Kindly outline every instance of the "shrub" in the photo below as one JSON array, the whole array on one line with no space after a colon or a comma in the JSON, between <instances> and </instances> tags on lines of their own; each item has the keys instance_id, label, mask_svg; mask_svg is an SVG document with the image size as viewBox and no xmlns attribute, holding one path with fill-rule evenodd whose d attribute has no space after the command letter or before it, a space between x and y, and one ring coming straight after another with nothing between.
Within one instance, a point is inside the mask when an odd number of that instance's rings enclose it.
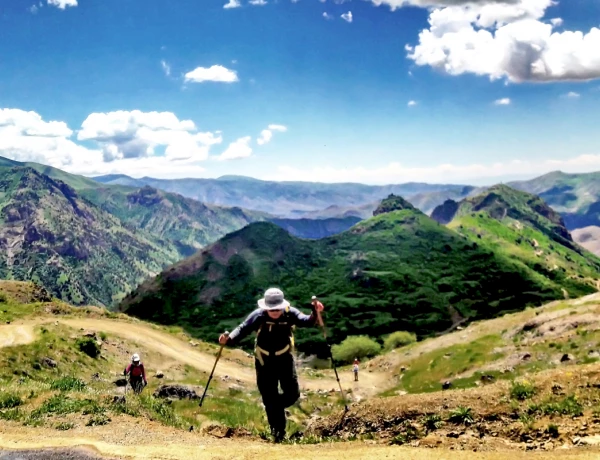
<instances>
[{"instance_id":1,"label":"shrub","mask_svg":"<svg viewBox=\"0 0 600 460\"><path fill-rule=\"evenodd\" d=\"M21 405L23 400L17 395L12 393L6 392L0 392L0 409L11 409Z\"/></svg>"},{"instance_id":2,"label":"shrub","mask_svg":"<svg viewBox=\"0 0 600 460\"><path fill-rule=\"evenodd\" d=\"M88 337L84 337L77 339L77 346L80 351L93 358L97 358L101 353L100 347L94 338Z\"/></svg>"},{"instance_id":3,"label":"shrub","mask_svg":"<svg viewBox=\"0 0 600 460\"><path fill-rule=\"evenodd\" d=\"M107 339L107 334L104 332L100 332L99 335L99 337L104 343Z\"/></svg>"},{"instance_id":4,"label":"shrub","mask_svg":"<svg viewBox=\"0 0 600 460\"><path fill-rule=\"evenodd\" d=\"M473 416L471 408L461 406L451 412L448 421L457 424L463 424L467 425L474 422Z\"/></svg>"},{"instance_id":5,"label":"shrub","mask_svg":"<svg viewBox=\"0 0 600 460\"><path fill-rule=\"evenodd\" d=\"M8 297L7 296L4 292L0 292L0 303L6 303L8 301Z\"/></svg>"},{"instance_id":6,"label":"shrub","mask_svg":"<svg viewBox=\"0 0 600 460\"><path fill-rule=\"evenodd\" d=\"M385 339L384 344L384 349L388 351L416 342L416 334L405 331L398 331L391 334Z\"/></svg>"},{"instance_id":7,"label":"shrub","mask_svg":"<svg viewBox=\"0 0 600 460\"><path fill-rule=\"evenodd\" d=\"M525 400L531 398L535 394L536 390L534 386L530 382L526 381L520 382L513 382L510 390L510 394L511 398L519 400Z\"/></svg>"},{"instance_id":8,"label":"shrub","mask_svg":"<svg viewBox=\"0 0 600 460\"><path fill-rule=\"evenodd\" d=\"M378 354L382 347L374 340L367 336L349 336L341 343L332 347L332 354L335 360L344 363L351 363L356 358L361 359L367 357L372 357Z\"/></svg>"},{"instance_id":9,"label":"shrub","mask_svg":"<svg viewBox=\"0 0 600 460\"><path fill-rule=\"evenodd\" d=\"M546 430L546 433L549 435L554 438L558 438L560 435L559 429L557 425L553 424L549 424Z\"/></svg>"}]
</instances>

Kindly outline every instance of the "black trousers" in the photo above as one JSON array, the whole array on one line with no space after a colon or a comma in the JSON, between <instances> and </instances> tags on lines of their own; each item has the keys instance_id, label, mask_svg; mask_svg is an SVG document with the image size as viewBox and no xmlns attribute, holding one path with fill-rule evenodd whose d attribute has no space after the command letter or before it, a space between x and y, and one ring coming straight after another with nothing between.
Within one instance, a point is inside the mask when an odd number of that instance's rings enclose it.
<instances>
[{"instance_id":1,"label":"black trousers","mask_svg":"<svg viewBox=\"0 0 600 460\"><path fill-rule=\"evenodd\" d=\"M140 394L144 387L143 379L141 376L139 377L130 376L130 384L135 393Z\"/></svg>"},{"instance_id":2,"label":"black trousers","mask_svg":"<svg viewBox=\"0 0 600 460\"><path fill-rule=\"evenodd\" d=\"M293 405L299 398L300 392L296 370L294 357L292 353L286 353L280 356L264 356L264 366L256 358L255 363L258 390L261 394L270 427L273 432L279 434L285 434L286 422L285 409ZM279 392L279 384L281 387L282 393Z\"/></svg>"}]
</instances>

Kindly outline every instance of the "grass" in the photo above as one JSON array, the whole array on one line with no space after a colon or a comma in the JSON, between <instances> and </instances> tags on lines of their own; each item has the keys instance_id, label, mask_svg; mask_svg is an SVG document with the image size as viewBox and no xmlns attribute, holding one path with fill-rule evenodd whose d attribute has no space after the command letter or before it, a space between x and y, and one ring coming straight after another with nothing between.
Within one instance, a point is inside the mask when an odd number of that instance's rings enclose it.
<instances>
[{"instance_id":1,"label":"grass","mask_svg":"<svg viewBox=\"0 0 600 460\"><path fill-rule=\"evenodd\" d=\"M583 405L580 403L575 395L569 395L559 400L550 399L538 404L531 404L528 409L528 414L538 414L550 416L558 415L579 416L583 415Z\"/></svg>"},{"instance_id":2,"label":"grass","mask_svg":"<svg viewBox=\"0 0 600 460\"><path fill-rule=\"evenodd\" d=\"M493 349L504 343L499 335L488 335L467 344L460 344L426 353L408 363L408 369L404 374L401 384L401 388L410 393L417 393L438 391L442 389L441 382L477 368L487 362L493 361L502 357L503 353L493 353ZM479 379L475 376L474 378L452 381L455 388L474 386L474 382Z\"/></svg>"},{"instance_id":3,"label":"grass","mask_svg":"<svg viewBox=\"0 0 600 460\"><path fill-rule=\"evenodd\" d=\"M66 376L55 380L51 383L50 388L51 390L68 391L83 391L86 387L86 383L80 379L72 376Z\"/></svg>"}]
</instances>

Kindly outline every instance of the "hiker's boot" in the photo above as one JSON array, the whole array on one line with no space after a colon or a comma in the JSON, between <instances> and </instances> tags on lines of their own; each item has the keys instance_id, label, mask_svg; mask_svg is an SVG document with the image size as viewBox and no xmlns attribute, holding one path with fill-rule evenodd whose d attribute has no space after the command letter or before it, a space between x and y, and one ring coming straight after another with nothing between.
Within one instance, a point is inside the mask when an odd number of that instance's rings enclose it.
<instances>
[{"instance_id":1,"label":"hiker's boot","mask_svg":"<svg viewBox=\"0 0 600 460\"><path fill-rule=\"evenodd\" d=\"M275 443L279 443L285 440L285 430L272 429L271 432L272 435Z\"/></svg>"}]
</instances>

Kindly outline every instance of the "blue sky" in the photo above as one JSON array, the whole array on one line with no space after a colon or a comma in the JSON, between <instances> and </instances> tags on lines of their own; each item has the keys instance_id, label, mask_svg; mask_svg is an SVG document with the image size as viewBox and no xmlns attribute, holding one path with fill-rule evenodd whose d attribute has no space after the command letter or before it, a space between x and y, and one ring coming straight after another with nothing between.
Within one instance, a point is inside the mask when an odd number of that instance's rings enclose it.
<instances>
[{"instance_id":1,"label":"blue sky","mask_svg":"<svg viewBox=\"0 0 600 460\"><path fill-rule=\"evenodd\" d=\"M503 179L534 175L557 169L574 172L600 170L600 140L596 134L600 116L600 4L594 0L563 0L553 5L551 0L479 0L469 9L459 0L298 0L266 0L266 5L251 5L248 0L233 0L234 8L223 8L228 0L35 0L11 0L0 5L0 155L20 160L37 161L82 174L122 173L137 177L217 177L227 173L282 180L352 181L382 183L411 181L488 183Z\"/></svg>"}]
</instances>

